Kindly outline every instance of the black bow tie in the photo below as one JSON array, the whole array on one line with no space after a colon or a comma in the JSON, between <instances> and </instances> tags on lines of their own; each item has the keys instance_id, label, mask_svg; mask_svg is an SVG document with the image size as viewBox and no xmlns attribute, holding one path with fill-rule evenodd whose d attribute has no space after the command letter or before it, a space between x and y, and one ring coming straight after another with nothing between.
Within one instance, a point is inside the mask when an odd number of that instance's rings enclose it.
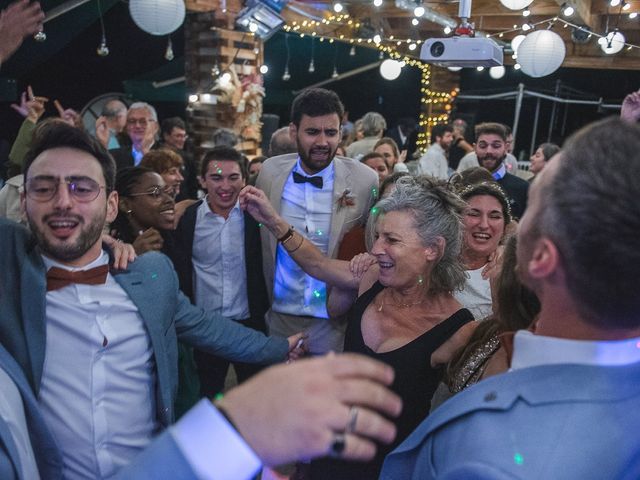
<instances>
[{"instance_id":1,"label":"black bow tie","mask_svg":"<svg viewBox=\"0 0 640 480\"><path fill-rule=\"evenodd\" d=\"M309 183L315 187L321 189L323 188L323 178L319 176L314 176L310 177L302 175L296 172L293 172L293 178L295 183Z\"/></svg>"}]
</instances>

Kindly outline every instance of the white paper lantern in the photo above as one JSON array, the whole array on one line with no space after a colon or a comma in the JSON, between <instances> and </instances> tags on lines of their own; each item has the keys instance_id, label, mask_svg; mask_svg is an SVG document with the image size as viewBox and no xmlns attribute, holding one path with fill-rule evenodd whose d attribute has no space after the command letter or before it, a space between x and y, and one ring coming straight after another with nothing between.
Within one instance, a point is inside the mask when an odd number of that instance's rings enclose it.
<instances>
[{"instance_id":1,"label":"white paper lantern","mask_svg":"<svg viewBox=\"0 0 640 480\"><path fill-rule=\"evenodd\" d=\"M517 54L517 50L520 45L525 38L526 36L521 34L516 36L511 40L511 47L513 51L513 52Z\"/></svg>"},{"instance_id":2,"label":"white paper lantern","mask_svg":"<svg viewBox=\"0 0 640 480\"><path fill-rule=\"evenodd\" d=\"M386 59L381 63L380 68L380 73L383 78L387 80L394 80L398 78L401 72L402 67L401 63L395 60L390 59Z\"/></svg>"},{"instance_id":3,"label":"white paper lantern","mask_svg":"<svg viewBox=\"0 0 640 480\"><path fill-rule=\"evenodd\" d=\"M517 51L518 61L523 72L532 77L542 77L550 74L559 68L564 60L566 51L564 42L560 36L554 32L549 30L540 30L528 34L519 46Z\"/></svg>"},{"instance_id":4,"label":"white paper lantern","mask_svg":"<svg viewBox=\"0 0 640 480\"><path fill-rule=\"evenodd\" d=\"M503 66L494 66L489 69L489 75L494 79L501 79L505 74L505 67Z\"/></svg>"},{"instance_id":5,"label":"white paper lantern","mask_svg":"<svg viewBox=\"0 0 640 480\"><path fill-rule=\"evenodd\" d=\"M500 3L507 8L511 10L521 10L530 5L533 1L534 0L500 0Z\"/></svg>"},{"instance_id":6,"label":"white paper lantern","mask_svg":"<svg viewBox=\"0 0 640 480\"><path fill-rule=\"evenodd\" d=\"M161 36L169 34L175 31L181 26L185 18L185 5L183 0L129 0L129 6L130 14L138 27L149 34Z\"/></svg>"},{"instance_id":7,"label":"white paper lantern","mask_svg":"<svg viewBox=\"0 0 640 480\"><path fill-rule=\"evenodd\" d=\"M613 32L609 32L605 37L601 37L598 42L602 50L607 54L615 54L619 52L624 48L626 40L623 34L618 31Z\"/></svg>"}]
</instances>

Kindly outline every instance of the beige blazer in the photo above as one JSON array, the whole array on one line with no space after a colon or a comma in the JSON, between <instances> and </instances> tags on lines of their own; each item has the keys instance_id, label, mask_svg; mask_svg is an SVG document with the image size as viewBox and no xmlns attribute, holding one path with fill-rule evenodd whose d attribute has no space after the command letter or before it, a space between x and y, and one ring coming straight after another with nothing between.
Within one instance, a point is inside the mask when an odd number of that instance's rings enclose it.
<instances>
[{"instance_id":1,"label":"beige blazer","mask_svg":"<svg viewBox=\"0 0 640 480\"><path fill-rule=\"evenodd\" d=\"M365 165L348 158L337 156L333 160L335 168L333 202L328 252L331 257L336 257L340 242L345 234L354 227L365 223L370 209L374 202L378 187L378 178L376 173L370 168ZM265 192L274 208L279 212L281 208L281 199L284 186L298 159L298 154L286 154L270 158L264 162L256 182L256 186ZM264 274L270 298L273 299L273 285L275 270L275 258L277 241L269 231L261 228L261 234ZM348 188L353 201L353 205L341 205L340 198Z\"/></svg>"}]
</instances>

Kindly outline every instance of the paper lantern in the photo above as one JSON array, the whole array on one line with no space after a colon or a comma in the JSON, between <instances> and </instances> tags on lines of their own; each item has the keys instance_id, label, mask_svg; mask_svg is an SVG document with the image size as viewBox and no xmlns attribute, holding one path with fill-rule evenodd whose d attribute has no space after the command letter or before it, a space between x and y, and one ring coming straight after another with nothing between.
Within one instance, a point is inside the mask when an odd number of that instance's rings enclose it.
<instances>
[{"instance_id":1,"label":"paper lantern","mask_svg":"<svg viewBox=\"0 0 640 480\"><path fill-rule=\"evenodd\" d=\"M534 0L500 0L500 3L507 8L511 10L521 10L529 6L533 1Z\"/></svg>"},{"instance_id":2,"label":"paper lantern","mask_svg":"<svg viewBox=\"0 0 640 480\"><path fill-rule=\"evenodd\" d=\"M401 63L395 60L390 59L386 59L381 63L380 68L380 73L384 79L389 80L394 80L398 78L401 72L402 67Z\"/></svg>"},{"instance_id":3,"label":"paper lantern","mask_svg":"<svg viewBox=\"0 0 640 480\"><path fill-rule=\"evenodd\" d=\"M525 38L526 36L521 34L516 36L511 40L511 47L513 51L513 52L517 54L517 50L520 45Z\"/></svg>"},{"instance_id":4,"label":"paper lantern","mask_svg":"<svg viewBox=\"0 0 640 480\"><path fill-rule=\"evenodd\" d=\"M505 74L505 67L503 66L494 66L489 69L489 75L494 79L501 79Z\"/></svg>"},{"instance_id":5,"label":"paper lantern","mask_svg":"<svg viewBox=\"0 0 640 480\"><path fill-rule=\"evenodd\" d=\"M607 54L615 54L619 52L624 48L626 40L623 34L618 31L613 32L609 32L605 37L601 37L598 42L602 50Z\"/></svg>"},{"instance_id":6,"label":"paper lantern","mask_svg":"<svg viewBox=\"0 0 640 480\"><path fill-rule=\"evenodd\" d=\"M528 34L519 46L517 51L518 61L523 72L532 77L542 77L550 74L559 68L565 57L566 50L564 42L560 36L554 32L549 30L540 30Z\"/></svg>"},{"instance_id":7,"label":"paper lantern","mask_svg":"<svg viewBox=\"0 0 640 480\"><path fill-rule=\"evenodd\" d=\"M130 0L129 5L130 14L138 27L149 34L160 36L170 34L179 28L182 24L185 18L185 5L183 0Z\"/></svg>"}]
</instances>

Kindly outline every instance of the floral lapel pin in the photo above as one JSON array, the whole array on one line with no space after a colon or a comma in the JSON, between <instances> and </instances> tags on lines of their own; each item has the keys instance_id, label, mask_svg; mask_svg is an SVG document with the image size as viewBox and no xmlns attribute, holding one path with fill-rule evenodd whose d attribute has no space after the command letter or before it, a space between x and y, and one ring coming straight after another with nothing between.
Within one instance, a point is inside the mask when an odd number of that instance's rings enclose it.
<instances>
[{"instance_id":1,"label":"floral lapel pin","mask_svg":"<svg viewBox=\"0 0 640 480\"><path fill-rule=\"evenodd\" d=\"M343 207L355 206L355 195L352 194L350 189L346 188L342 193L342 194L338 196L337 203L337 207L339 211Z\"/></svg>"}]
</instances>

